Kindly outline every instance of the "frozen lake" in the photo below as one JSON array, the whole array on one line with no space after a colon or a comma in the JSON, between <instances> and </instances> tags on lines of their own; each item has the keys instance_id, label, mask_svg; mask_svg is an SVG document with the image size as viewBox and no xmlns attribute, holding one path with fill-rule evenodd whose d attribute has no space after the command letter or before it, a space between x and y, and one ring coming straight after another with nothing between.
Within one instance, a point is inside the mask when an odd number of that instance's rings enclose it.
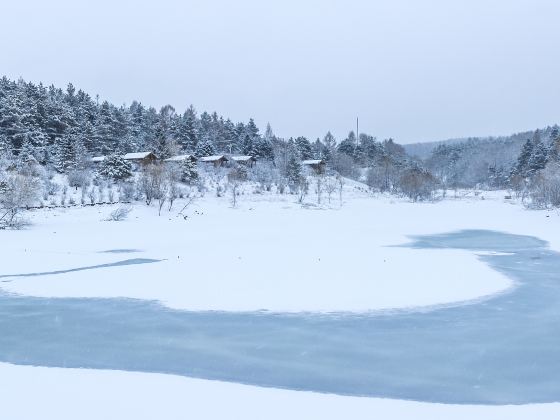
<instances>
[{"instance_id":1,"label":"frozen lake","mask_svg":"<svg viewBox=\"0 0 560 420\"><path fill-rule=\"evenodd\" d=\"M442 235L416 237L409 247L425 249L449 248L488 252L479 258L515 281L515 287L504 293L481 300L450 306L360 314L290 314L211 312L194 312L171 310L155 302L129 299L41 298L0 294L0 361L14 364L156 372L290 389L447 403L514 404L560 401L560 254L549 250L545 242L533 237L472 230ZM131 259L122 264L154 263L158 260ZM58 272L30 273L30 275L54 275Z\"/></svg>"}]
</instances>

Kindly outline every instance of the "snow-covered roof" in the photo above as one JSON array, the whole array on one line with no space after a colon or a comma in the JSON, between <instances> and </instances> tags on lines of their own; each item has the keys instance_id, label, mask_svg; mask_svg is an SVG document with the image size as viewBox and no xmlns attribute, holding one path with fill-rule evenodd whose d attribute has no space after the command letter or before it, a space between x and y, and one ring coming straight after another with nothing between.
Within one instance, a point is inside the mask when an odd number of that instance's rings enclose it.
<instances>
[{"instance_id":1,"label":"snow-covered roof","mask_svg":"<svg viewBox=\"0 0 560 420\"><path fill-rule=\"evenodd\" d=\"M151 152L137 152L133 153L128 153L123 156L124 159L127 160L140 160L144 159L153 153Z\"/></svg>"},{"instance_id":2,"label":"snow-covered roof","mask_svg":"<svg viewBox=\"0 0 560 420\"><path fill-rule=\"evenodd\" d=\"M227 158L223 155L214 155L210 156L201 157L200 160L200 161L205 162L213 162L217 161L222 160L222 159L227 161Z\"/></svg>"},{"instance_id":3,"label":"snow-covered roof","mask_svg":"<svg viewBox=\"0 0 560 420\"><path fill-rule=\"evenodd\" d=\"M180 162L189 159L196 159L193 155L187 154L182 154L184 155L179 155L171 157L167 159L165 159L165 162Z\"/></svg>"},{"instance_id":4,"label":"snow-covered roof","mask_svg":"<svg viewBox=\"0 0 560 420\"><path fill-rule=\"evenodd\" d=\"M302 161L302 164L307 165L313 165L324 164L325 162L323 160L319 159L315 160L306 160Z\"/></svg>"},{"instance_id":5,"label":"snow-covered roof","mask_svg":"<svg viewBox=\"0 0 560 420\"><path fill-rule=\"evenodd\" d=\"M106 158L106 156L96 156L91 159L92 162L101 162L105 160Z\"/></svg>"},{"instance_id":6,"label":"snow-covered roof","mask_svg":"<svg viewBox=\"0 0 560 420\"><path fill-rule=\"evenodd\" d=\"M253 156L245 155L241 156L231 156L231 159L237 162L243 161L256 160Z\"/></svg>"}]
</instances>

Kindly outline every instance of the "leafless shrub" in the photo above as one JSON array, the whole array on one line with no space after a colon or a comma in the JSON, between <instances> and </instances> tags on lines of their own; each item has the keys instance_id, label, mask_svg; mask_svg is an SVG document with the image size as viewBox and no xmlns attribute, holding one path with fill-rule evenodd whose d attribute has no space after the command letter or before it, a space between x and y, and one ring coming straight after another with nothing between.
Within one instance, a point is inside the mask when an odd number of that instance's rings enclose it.
<instances>
[{"instance_id":1,"label":"leafless shrub","mask_svg":"<svg viewBox=\"0 0 560 420\"><path fill-rule=\"evenodd\" d=\"M427 171L417 167L414 167L404 170L399 180L399 185L400 191L414 202L432 199L437 184L435 178Z\"/></svg>"},{"instance_id":2,"label":"leafless shrub","mask_svg":"<svg viewBox=\"0 0 560 420\"><path fill-rule=\"evenodd\" d=\"M337 187L337 180L336 178L332 176L328 176L325 180L325 190L327 194L329 204L330 202L331 204L331 198L332 194L336 191Z\"/></svg>"},{"instance_id":3,"label":"leafless shrub","mask_svg":"<svg viewBox=\"0 0 560 420\"><path fill-rule=\"evenodd\" d=\"M114 210L113 210L105 220L108 221L122 221L126 219L132 210L132 206L121 206Z\"/></svg>"},{"instance_id":4,"label":"leafless shrub","mask_svg":"<svg viewBox=\"0 0 560 420\"><path fill-rule=\"evenodd\" d=\"M556 164L550 164L540 173L532 181L531 185L528 189L531 200L529 206L535 208L539 208L560 207L560 165Z\"/></svg>"},{"instance_id":5,"label":"leafless shrub","mask_svg":"<svg viewBox=\"0 0 560 420\"><path fill-rule=\"evenodd\" d=\"M25 175L17 174L8 177L2 180L2 184L0 190L0 228L6 228L19 229L27 224L26 220L22 217L22 212L28 207L34 204L40 198L40 183L37 178Z\"/></svg>"},{"instance_id":6,"label":"leafless shrub","mask_svg":"<svg viewBox=\"0 0 560 420\"><path fill-rule=\"evenodd\" d=\"M120 201L123 201L128 202L133 201L135 194L135 187L133 183L129 182L124 182L120 184L119 188L120 192L119 195Z\"/></svg>"},{"instance_id":7,"label":"leafless shrub","mask_svg":"<svg viewBox=\"0 0 560 420\"><path fill-rule=\"evenodd\" d=\"M234 166L229 172L227 176L229 185L231 186L232 196L232 207L236 208L237 202L238 190L241 183L247 180L248 175L247 170L244 166Z\"/></svg>"}]
</instances>

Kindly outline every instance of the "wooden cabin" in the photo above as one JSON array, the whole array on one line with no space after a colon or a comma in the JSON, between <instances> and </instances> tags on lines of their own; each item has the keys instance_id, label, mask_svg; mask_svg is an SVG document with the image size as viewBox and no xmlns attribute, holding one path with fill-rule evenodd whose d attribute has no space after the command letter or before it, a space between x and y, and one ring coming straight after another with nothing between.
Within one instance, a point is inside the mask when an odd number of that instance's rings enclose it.
<instances>
[{"instance_id":1,"label":"wooden cabin","mask_svg":"<svg viewBox=\"0 0 560 420\"><path fill-rule=\"evenodd\" d=\"M257 160L254 156L244 155L242 156L231 156L230 159L235 162L239 164L244 165L251 168L253 167Z\"/></svg>"},{"instance_id":2,"label":"wooden cabin","mask_svg":"<svg viewBox=\"0 0 560 420\"><path fill-rule=\"evenodd\" d=\"M212 155L214 156L210 156L200 157L199 161L207 165L212 165L216 168L223 166L224 164L228 162L228 160L225 156L221 155Z\"/></svg>"},{"instance_id":3,"label":"wooden cabin","mask_svg":"<svg viewBox=\"0 0 560 420\"><path fill-rule=\"evenodd\" d=\"M152 163L156 160L156 155L152 152L135 152L133 153L128 153L123 156L123 159L127 160L136 165L146 165Z\"/></svg>"},{"instance_id":4,"label":"wooden cabin","mask_svg":"<svg viewBox=\"0 0 560 420\"><path fill-rule=\"evenodd\" d=\"M306 160L302 161L302 165L312 170L314 174L324 174L326 169L326 163L325 161L321 159L316 159L318 160Z\"/></svg>"},{"instance_id":5,"label":"wooden cabin","mask_svg":"<svg viewBox=\"0 0 560 420\"><path fill-rule=\"evenodd\" d=\"M189 154L182 154L184 155L180 155L174 156L164 160L165 163L176 164L180 164L187 160L189 160L194 163L196 163L198 159L194 156Z\"/></svg>"},{"instance_id":6,"label":"wooden cabin","mask_svg":"<svg viewBox=\"0 0 560 420\"><path fill-rule=\"evenodd\" d=\"M91 162L95 164L99 164L103 162L106 158L106 156L96 156L91 158Z\"/></svg>"}]
</instances>

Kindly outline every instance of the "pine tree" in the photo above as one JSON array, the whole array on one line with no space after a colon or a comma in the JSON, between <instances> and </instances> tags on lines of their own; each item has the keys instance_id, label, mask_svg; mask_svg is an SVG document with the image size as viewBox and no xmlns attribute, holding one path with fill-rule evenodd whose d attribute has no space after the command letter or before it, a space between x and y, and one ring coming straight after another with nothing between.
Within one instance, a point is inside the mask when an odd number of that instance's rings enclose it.
<instances>
[{"instance_id":1,"label":"pine tree","mask_svg":"<svg viewBox=\"0 0 560 420\"><path fill-rule=\"evenodd\" d=\"M548 151L548 160L554 162L560 162L560 134L558 126L554 126L553 130L550 137L550 143Z\"/></svg>"},{"instance_id":2,"label":"pine tree","mask_svg":"<svg viewBox=\"0 0 560 420\"><path fill-rule=\"evenodd\" d=\"M246 130L250 137L254 140L258 137L259 137L259 131L253 119L251 118L246 126Z\"/></svg>"},{"instance_id":3,"label":"pine tree","mask_svg":"<svg viewBox=\"0 0 560 420\"><path fill-rule=\"evenodd\" d=\"M198 157L211 156L215 154L216 152L213 144L208 137L205 137L201 139L201 140L198 144L196 149L195 154Z\"/></svg>"},{"instance_id":4,"label":"pine tree","mask_svg":"<svg viewBox=\"0 0 560 420\"><path fill-rule=\"evenodd\" d=\"M243 154L248 155L254 156L257 154L255 149L255 145L252 137L247 133L244 138L241 146L242 148L241 150Z\"/></svg>"},{"instance_id":5,"label":"pine tree","mask_svg":"<svg viewBox=\"0 0 560 420\"><path fill-rule=\"evenodd\" d=\"M156 129L154 141L151 149L154 153L159 159L165 159L171 157L172 153L170 142L165 132L165 129L163 125L159 125Z\"/></svg>"},{"instance_id":6,"label":"pine tree","mask_svg":"<svg viewBox=\"0 0 560 420\"><path fill-rule=\"evenodd\" d=\"M293 155L289 158L286 170L286 177L290 186L292 187L296 187L300 185L302 181L302 169L301 165L296 156Z\"/></svg>"},{"instance_id":7,"label":"pine tree","mask_svg":"<svg viewBox=\"0 0 560 420\"><path fill-rule=\"evenodd\" d=\"M70 129L63 135L55 139L54 150L54 167L59 172L64 173L71 169L75 168L77 165L77 159L75 145L78 140L78 136L76 133L75 129Z\"/></svg>"},{"instance_id":8,"label":"pine tree","mask_svg":"<svg viewBox=\"0 0 560 420\"><path fill-rule=\"evenodd\" d=\"M199 176L197 167L196 162L190 159L185 159L181 164L181 181L191 185L195 183L198 180Z\"/></svg>"},{"instance_id":9,"label":"pine tree","mask_svg":"<svg viewBox=\"0 0 560 420\"><path fill-rule=\"evenodd\" d=\"M111 107L107 101L104 101L100 107L98 116L94 130L94 154L107 155L116 150L118 139L115 133L115 128L116 124Z\"/></svg>"},{"instance_id":10,"label":"pine tree","mask_svg":"<svg viewBox=\"0 0 560 420\"><path fill-rule=\"evenodd\" d=\"M337 148L338 152L342 153L353 158L355 157L356 153L356 146L355 141L353 141L347 138L340 143Z\"/></svg>"},{"instance_id":11,"label":"pine tree","mask_svg":"<svg viewBox=\"0 0 560 420\"><path fill-rule=\"evenodd\" d=\"M191 105L187 110L184 115L184 128L185 136L183 144L184 149L190 151L194 151L197 145L199 136L198 131L198 124L196 112L195 108Z\"/></svg>"},{"instance_id":12,"label":"pine tree","mask_svg":"<svg viewBox=\"0 0 560 420\"><path fill-rule=\"evenodd\" d=\"M311 144L307 138L303 137L297 137L295 140L295 145L301 159L304 160L312 159L313 157L313 153L312 149Z\"/></svg>"},{"instance_id":13,"label":"pine tree","mask_svg":"<svg viewBox=\"0 0 560 420\"><path fill-rule=\"evenodd\" d=\"M325 136L324 135L323 142L324 146L325 145L324 155L323 159L327 162L331 160L333 156L336 151L336 140L335 138L329 130Z\"/></svg>"},{"instance_id":14,"label":"pine tree","mask_svg":"<svg viewBox=\"0 0 560 420\"><path fill-rule=\"evenodd\" d=\"M115 180L123 180L128 178L132 176L132 166L130 162L126 160L120 155L116 154L107 156L98 169L98 173L103 176L110 179Z\"/></svg>"},{"instance_id":15,"label":"pine tree","mask_svg":"<svg viewBox=\"0 0 560 420\"><path fill-rule=\"evenodd\" d=\"M34 154L35 154L35 149L30 138L31 137L26 137L23 142L19 155L19 160L25 162L31 160L29 159L33 159L37 160Z\"/></svg>"},{"instance_id":16,"label":"pine tree","mask_svg":"<svg viewBox=\"0 0 560 420\"><path fill-rule=\"evenodd\" d=\"M528 175L534 175L539 171L545 168L546 164L548 160L548 149L542 141L538 141L533 147L532 153L528 162Z\"/></svg>"},{"instance_id":17,"label":"pine tree","mask_svg":"<svg viewBox=\"0 0 560 420\"><path fill-rule=\"evenodd\" d=\"M533 143L531 139L527 139L518 157L517 162L512 172L512 175L521 177L525 178L528 174L529 166L529 162L533 153Z\"/></svg>"}]
</instances>

